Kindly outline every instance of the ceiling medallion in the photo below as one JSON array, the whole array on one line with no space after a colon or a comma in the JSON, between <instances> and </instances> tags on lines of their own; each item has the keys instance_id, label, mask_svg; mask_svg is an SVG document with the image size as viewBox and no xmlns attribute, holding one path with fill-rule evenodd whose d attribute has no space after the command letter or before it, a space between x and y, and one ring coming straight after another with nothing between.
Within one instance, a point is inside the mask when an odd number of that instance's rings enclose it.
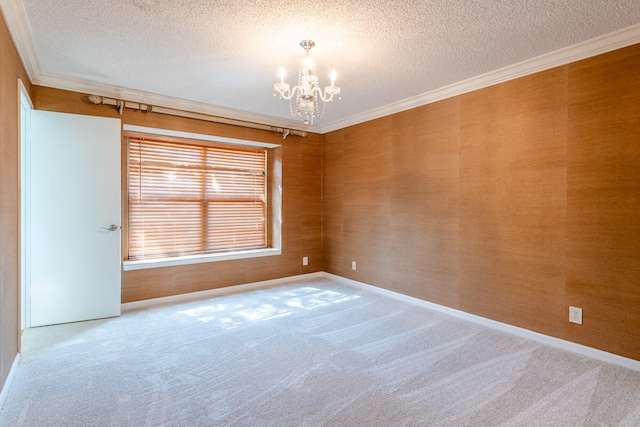
<instances>
[{"instance_id":1,"label":"ceiling medallion","mask_svg":"<svg viewBox=\"0 0 640 427\"><path fill-rule=\"evenodd\" d=\"M274 97L278 93L281 99L289 100L291 113L293 117L299 116L304 118L304 124L313 124L314 117L323 117L327 102L331 102L336 94L341 100L340 87L335 86L336 73L334 69L331 73L331 85L325 87L324 92L320 88L316 71L315 63L309 55L310 49L314 47L315 43L310 40L304 40L299 44L306 51L306 55L300 62L298 85L291 89L289 84L284 82L285 71L282 67L279 72L280 79L279 83L274 84ZM322 110L320 110L319 101L322 101Z\"/></svg>"}]
</instances>

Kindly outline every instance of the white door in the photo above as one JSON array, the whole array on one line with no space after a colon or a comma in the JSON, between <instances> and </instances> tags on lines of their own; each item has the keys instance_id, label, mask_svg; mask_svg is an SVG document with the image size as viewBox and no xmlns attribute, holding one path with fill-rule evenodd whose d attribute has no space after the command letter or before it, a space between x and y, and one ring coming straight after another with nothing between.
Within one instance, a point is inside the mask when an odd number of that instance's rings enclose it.
<instances>
[{"instance_id":1,"label":"white door","mask_svg":"<svg viewBox=\"0 0 640 427\"><path fill-rule=\"evenodd\" d=\"M120 120L40 111L31 111L29 178L31 194L29 218L30 234L30 314L32 327L116 316L120 315L121 243L120 219L121 205Z\"/></svg>"}]
</instances>

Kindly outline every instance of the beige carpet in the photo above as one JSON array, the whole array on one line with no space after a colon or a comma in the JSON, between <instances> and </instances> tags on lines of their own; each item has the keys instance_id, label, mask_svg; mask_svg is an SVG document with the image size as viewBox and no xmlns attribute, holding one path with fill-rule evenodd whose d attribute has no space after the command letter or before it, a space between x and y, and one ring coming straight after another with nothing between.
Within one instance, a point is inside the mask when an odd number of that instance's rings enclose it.
<instances>
[{"instance_id":1,"label":"beige carpet","mask_svg":"<svg viewBox=\"0 0 640 427\"><path fill-rule=\"evenodd\" d=\"M32 329L25 332L23 356L0 416L0 426L473 426L640 426L640 373L563 351L384 296L323 279L313 279L283 287L128 312L120 318Z\"/></svg>"}]
</instances>

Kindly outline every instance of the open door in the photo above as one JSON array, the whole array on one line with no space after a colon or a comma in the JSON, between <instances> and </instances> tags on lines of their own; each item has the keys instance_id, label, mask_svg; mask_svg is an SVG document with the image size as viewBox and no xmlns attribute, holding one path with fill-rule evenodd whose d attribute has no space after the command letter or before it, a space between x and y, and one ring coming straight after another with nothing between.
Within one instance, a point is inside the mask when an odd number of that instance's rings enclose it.
<instances>
[{"instance_id":1,"label":"open door","mask_svg":"<svg viewBox=\"0 0 640 427\"><path fill-rule=\"evenodd\" d=\"M30 194L30 204L27 218L29 234L30 327L109 317L120 315L121 257L121 164L120 160L121 128L120 120L114 119L47 112L33 110L31 120L28 174Z\"/></svg>"}]
</instances>

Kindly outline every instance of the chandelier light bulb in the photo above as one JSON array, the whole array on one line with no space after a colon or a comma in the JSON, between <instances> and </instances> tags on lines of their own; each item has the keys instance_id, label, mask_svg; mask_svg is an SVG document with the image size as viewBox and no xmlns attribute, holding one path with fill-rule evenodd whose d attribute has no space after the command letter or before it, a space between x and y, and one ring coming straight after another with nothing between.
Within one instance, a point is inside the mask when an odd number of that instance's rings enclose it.
<instances>
[{"instance_id":1,"label":"chandelier light bulb","mask_svg":"<svg viewBox=\"0 0 640 427\"><path fill-rule=\"evenodd\" d=\"M279 70L280 83L283 84L284 82L284 77L286 73L285 69L282 66Z\"/></svg>"},{"instance_id":2,"label":"chandelier light bulb","mask_svg":"<svg viewBox=\"0 0 640 427\"><path fill-rule=\"evenodd\" d=\"M306 63L305 65L308 72L311 73L313 72L314 64L313 58L309 57L307 58L306 59Z\"/></svg>"},{"instance_id":3,"label":"chandelier light bulb","mask_svg":"<svg viewBox=\"0 0 640 427\"><path fill-rule=\"evenodd\" d=\"M331 82L331 86L335 86L335 82L337 75L336 71L334 70L332 70L330 74Z\"/></svg>"}]
</instances>

